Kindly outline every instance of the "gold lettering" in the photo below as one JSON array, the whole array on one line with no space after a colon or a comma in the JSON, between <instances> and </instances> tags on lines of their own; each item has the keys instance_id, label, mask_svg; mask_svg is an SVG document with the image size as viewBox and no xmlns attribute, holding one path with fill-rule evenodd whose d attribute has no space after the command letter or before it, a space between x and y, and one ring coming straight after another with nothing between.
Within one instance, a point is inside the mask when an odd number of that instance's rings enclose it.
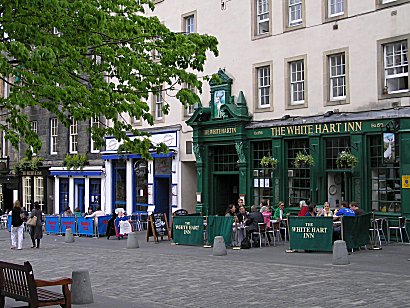
<instances>
[{"instance_id":1,"label":"gold lettering","mask_svg":"<svg viewBox=\"0 0 410 308\"><path fill-rule=\"evenodd\" d=\"M361 131L362 129L362 122L355 122L356 126L356 131Z\"/></svg>"},{"instance_id":2,"label":"gold lettering","mask_svg":"<svg viewBox=\"0 0 410 308\"><path fill-rule=\"evenodd\" d=\"M286 131L285 133L285 127L281 127L280 129L280 133L281 135L285 135Z\"/></svg>"},{"instance_id":3,"label":"gold lettering","mask_svg":"<svg viewBox=\"0 0 410 308\"><path fill-rule=\"evenodd\" d=\"M331 134L332 132L336 132L335 128L335 124L331 123L330 126L330 130Z\"/></svg>"},{"instance_id":4,"label":"gold lettering","mask_svg":"<svg viewBox=\"0 0 410 308\"><path fill-rule=\"evenodd\" d=\"M348 126L348 131L354 131L355 129L354 123L350 123L349 121Z\"/></svg>"},{"instance_id":5,"label":"gold lettering","mask_svg":"<svg viewBox=\"0 0 410 308\"><path fill-rule=\"evenodd\" d=\"M336 123L337 128L337 132L340 132L340 129L341 123Z\"/></svg>"},{"instance_id":6,"label":"gold lettering","mask_svg":"<svg viewBox=\"0 0 410 308\"><path fill-rule=\"evenodd\" d=\"M322 133L322 128L320 124L316 124L315 131L316 134L320 133L318 134Z\"/></svg>"},{"instance_id":7,"label":"gold lettering","mask_svg":"<svg viewBox=\"0 0 410 308\"><path fill-rule=\"evenodd\" d=\"M329 129L326 123L325 125L324 123L323 127L323 131L321 132L325 133L329 133Z\"/></svg>"},{"instance_id":8,"label":"gold lettering","mask_svg":"<svg viewBox=\"0 0 410 308\"><path fill-rule=\"evenodd\" d=\"M313 133L313 125L308 125L308 130L307 134L309 134L309 135Z\"/></svg>"},{"instance_id":9,"label":"gold lettering","mask_svg":"<svg viewBox=\"0 0 410 308\"><path fill-rule=\"evenodd\" d=\"M295 134L300 135L301 134L300 130L300 126L295 126L294 131L295 129Z\"/></svg>"},{"instance_id":10,"label":"gold lettering","mask_svg":"<svg viewBox=\"0 0 410 308\"><path fill-rule=\"evenodd\" d=\"M289 126L288 128L287 126L287 131L288 135L293 135L294 133L294 126Z\"/></svg>"}]
</instances>

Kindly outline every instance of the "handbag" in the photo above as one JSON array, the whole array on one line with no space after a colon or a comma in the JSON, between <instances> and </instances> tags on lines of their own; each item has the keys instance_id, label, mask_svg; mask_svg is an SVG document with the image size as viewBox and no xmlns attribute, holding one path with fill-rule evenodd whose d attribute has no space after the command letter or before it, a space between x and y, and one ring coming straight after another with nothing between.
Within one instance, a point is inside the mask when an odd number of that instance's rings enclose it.
<instances>
[{"instance_id":1,"label":"handbag","mask_svg":"<svg viewBox=\"0 0 410 308\"><path fill-rule=\"evenodd\" d=\"M36 226L37 222L37 216L34 216L30 218L29 219L27 222L27 224L30 226L34 226L32 227Z\"/></svg>"}]
</instances>

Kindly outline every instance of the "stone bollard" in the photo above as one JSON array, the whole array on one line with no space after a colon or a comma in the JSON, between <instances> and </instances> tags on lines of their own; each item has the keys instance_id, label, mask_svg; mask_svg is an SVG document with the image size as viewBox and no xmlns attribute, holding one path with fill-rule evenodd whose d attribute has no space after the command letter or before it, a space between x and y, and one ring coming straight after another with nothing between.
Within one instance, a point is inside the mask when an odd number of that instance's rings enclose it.
<instances>
[{"instance_id":1,"label":"stone bollard","mask_svg":"<svg viewBox=\"0 0 410 308\"><path fill-rule=\"evenodd\" d=\"M213 256L222 256L227 255L227 252L226 247L224 242L224 238L221 236L216 236L214 240L213 251Z\"/></svg>"},{"instance_id":2,"label":"stone bollard","mask_svg":"<svg viewBox=\"0 0 410 308\"><path fill-rule=\"evenodd\" d=\"M126 248L128 249L139 248L139 244L137 238L137 234L136 232L132 232L128 234L127 239L127 243Z\"/></svg>"},{"instance_id":3,"label":"stone bollard","mask_svg":"<svg viewBox=\"0 0 410 308\"><path fill-rule=\"evenodd\" d=\"M333 257L332 264L335 265L347 265L350 263L348 259L348 253L347 249L346 242L341 240L338 240L334 242L333 251Z\"/></svg>"},{"instance_id":4,"label":"stone bollard","mask_svg":"<svg viewBox=\"0 0 410 308\"><path fill-rule=\"evenodd\" d=\"M74 241L74 237L72 231L72 229L71 228L67 228L65 234L65 242L68 243L73 243Z\"/></svg>"},{"instance_id":5,"label":"stone bollard","mask_svg":"<svg viewBox=\"0 0 410 308\"><path fill-rule=\"evenodd\" d=\"M93 296L90 279L89 274L87 270L72 271L72 279L71 296L72 304L80 305L93 303Z\"/></svg>"}]
</instances>

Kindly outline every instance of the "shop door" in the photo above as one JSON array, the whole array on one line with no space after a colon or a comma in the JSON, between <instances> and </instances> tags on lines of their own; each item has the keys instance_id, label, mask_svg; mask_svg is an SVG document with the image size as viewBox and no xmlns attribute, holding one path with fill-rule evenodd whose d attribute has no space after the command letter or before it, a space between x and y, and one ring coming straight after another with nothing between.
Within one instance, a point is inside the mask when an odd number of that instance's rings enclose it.
<instances>
[{"instance_id":1,"label":"shop door","mask_svg":"<svg viewBox=\"0 0 410 308\"><path fill-rule=\"evenodd\" d=\"M349 172L328 172L327 177L327 200L330 204L331 208L336 208L334 207L340 206L341 202L344 201L350 202L354 200L352 200L351 173Z\"/></svg>"},{"instance_id":2,"label":"shop door","mask_svg":"<svg viewBox=\"0 0 410 308\"><path fill-rule=\"evenodd\" d=\"M80 209L80 212L84 213L85 211L84 205L85 195L85 180L83 179L75 179L76 196L75 203L75 208L79 207L78 208Z\"/></svg>"},{"instance_id":3,"label":"shop door","mask_svg":"<svg viewBox=\"0 0 410 308\"><path fill-rule=\"evenodd\" d=\"M155 212L160 213L166 213L168 218L169 218L170 210L170 178L168 177L156 177L155 182Z\"/></svg>"},{"instance_id":4,"label":"shop door","mask_svg":"<svg viewBox=\"0 0 410 308\"><path fill-rule=\"evenodd\" d=\"M215 191L213 201L214 199L213 213L211 213L215 215L224 216L227 208L229 204L236 204L239 197L238 189L239 185L239 174L228 174L230 175L223 174L219 174L214 176L214 187L213 191Z\"/></svg>"}]
</instances>

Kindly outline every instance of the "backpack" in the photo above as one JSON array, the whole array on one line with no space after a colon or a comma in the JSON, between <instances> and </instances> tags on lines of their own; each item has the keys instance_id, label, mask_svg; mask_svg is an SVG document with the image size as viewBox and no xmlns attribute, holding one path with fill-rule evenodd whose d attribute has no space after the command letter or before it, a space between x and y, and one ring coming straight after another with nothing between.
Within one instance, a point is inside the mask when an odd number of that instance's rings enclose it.
<instances>
[{"instance_id":1,"label":"backpack","mask_svg":"<svg viewBox=\"0 0 410 308\"><path fill-rule=\"evenodd\" d=\"M242 240L241 245L241 249L250 249L251 247L251 242L249 238L247 237L246 237Z\"/></svg>"}]
</instances>

